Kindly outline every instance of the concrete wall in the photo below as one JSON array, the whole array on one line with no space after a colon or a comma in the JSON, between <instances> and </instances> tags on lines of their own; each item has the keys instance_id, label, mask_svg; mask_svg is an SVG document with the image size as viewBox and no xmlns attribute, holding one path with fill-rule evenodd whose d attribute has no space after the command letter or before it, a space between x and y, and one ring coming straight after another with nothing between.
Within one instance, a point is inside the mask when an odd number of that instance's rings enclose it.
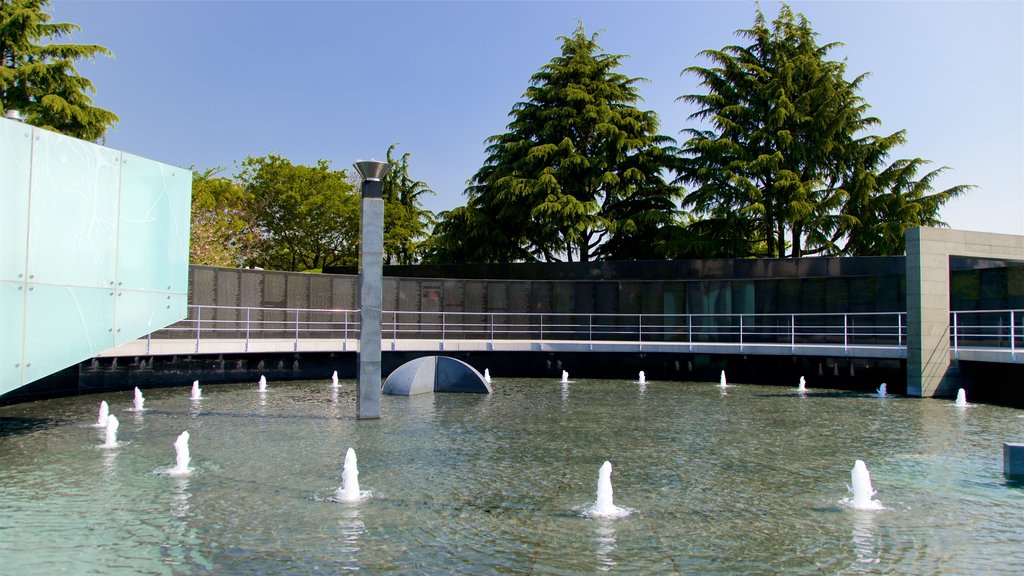
<instances>
[{"instance_id":1,"label":"concrete wall","mask_svg":"<svg viewBox=\"0 0 1024 576\"><path fill-rule=\"evenodd\" d=\"M916 228L908 230L906 268L908 349L907 370L907 394L914 396L953 396L960 381L958 367L950 362L950 256L963 256L993 259L1024 260L1024 237L1020 236L930 228Z\"/></svg>"}]
</instances>

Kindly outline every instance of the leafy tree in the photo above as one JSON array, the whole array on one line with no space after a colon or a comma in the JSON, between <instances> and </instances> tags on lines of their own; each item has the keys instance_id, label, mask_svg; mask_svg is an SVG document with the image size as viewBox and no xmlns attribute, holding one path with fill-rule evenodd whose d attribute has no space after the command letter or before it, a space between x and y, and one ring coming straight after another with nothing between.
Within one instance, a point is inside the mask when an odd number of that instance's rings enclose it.
<instances>
[{"instance_id":1,"label":"leafy tree","mask_svg":"<svg viewBox=\"0 0 1024 576\"><path fill-rule=\"evenodd\" d=\"M93 84L76 71L75 62L83 58L92 60L96 55L110 56L111 52L103 46L52 42L66 37L81 28L72 23L50 23L51 16L44 11L50 0L0 0L0 109L19 109L27 123L86 140L95 141L102 139L106 131L118 121L118 117L110 111L94 106L87 92L96 93Z\"/></svg>"},{"instance_id":2,"label":"leafy tree","mask_svg":"<svg viewBox=\"0 0 1024 576\"><path fill-rule=\"evenodd\" d=\"M415 264L419 259L422 245L434 221L433 214L421 206L421 195L434 193L424 182L414 180L410 177L408 164L410 153L406 152L400 159L395 159L392 154L397 145L393 144L387 150L387 161L391 166L391 171L382 179L382 193L385 204L384 209L384 255L386 264Z\"/></svg>"},{"instance_id":3,"label":"leafy tree","mask_svg":"<svg viewBox=\"0 0 1024 576\"><path fill-rule=\"evenodd\" d=\"M891 179L877 177L893 145L904 143L903 131L884 137L862 135L880 121L866 114L869 106L857 93L865 75L846 81L844 63L826 59L837 43L819 45L809 21L783 4L770 26L758 8L753 27L736 33L751 42L745 46L736 45L700 52L713 63L711 67L692 66L683 71L697 76L708 92L680 97L698 108L689 118L707 123L711 128L688 128L678 182L695 186L683 203L705 218L677 237L685 245L672 247L675 252L691 252L713 240L741 250L735 256L787 256L841 253L851 231L878 230L872 225L859 223L858 214L866 216L883 210L888 217L908 216L906 220L886 225L890 231L920 223L910 212L881 208L874 203L894 203L883 196L913 194L928 198L935 210L966 188L960 187L929 195L932 177L918 181L919 186L880 187ZM919 167L926 161L916 159L897 162ZM851 197L853 183L860 186ZM895 204L915 201L909 197ZM878 250L885 244L873 243Z\"/></svg>"},{"instance_id":4,"label":"leafy tree","mask_svg":"<svg viewBox=\"0 0 1024 576\"><path fill-rule=\"evenodd\" d=\"M483 262L587 260L598 258L648 258L659 228L672 221L680 191L663 180L662 172L672 161L671 139L657 134L658 122L656 114L636 108L640 98L636 85L644 79L631 78L616 72L625 56L602 53L595 34L587 36L581 23L570 37L562 37L561 53L533 75L522 101L513 106L508 132L488 138L487 161L468 184L466 205L442 214L431 243L432 260Z\"/></svg>"},{"instance_id":5,"label":"leafy tree","mask_svg":"<svg viewBox=\"0 0 1024 576\"><path fill-rule=\"evenodd\" d=\"M271 154L263 157L250 157L243 161L237 178L250 200L251 224L262 245L262 251L253 257L253 263L266 268L298 271L321 269L325 266L352 265L358 263L358 246L360 197L346 171L331 170L329 161L319 160L316 166L295 165L280 156Z\"/></svg>"},{"instance_id":6,"label":"leafy tree","mask_svg":"<svg viewBox=\"0 0 1024 576\"><path fill-rule=\"evenodd\" d=\"M897 160L885 167L886 162L892 148L905 142L905 134L901 131L887 138L867 138L860 148L861 156L848 170L842 188L848 192L844 207L844 217L836 234L845 237L845 243L833 252L850 255L899 255L905 253L905 235L908 228L918 226L940 227L946 225L939 217L940 208L951 199L967 192L974 187L969 185L957 185L942 191L933 191L933 181L948 169L943 167L929 171L918 179L918 173L928 162L919 158Z\"/></svg>"},{"instance_id":7,"label":"leafy tree","mask_svg":"<svg viewBox=\"0 0 1024 576\"><path fill-rule=\"evenodd\" d=\"M249 225L249 198L242 187L229 178L215 176L222 168L215 168L200 172L193 170L191 227L190 260L191 264L231 267L243 265L253 258L259 251L256 237Z\"/></svg>"}]
</instances>

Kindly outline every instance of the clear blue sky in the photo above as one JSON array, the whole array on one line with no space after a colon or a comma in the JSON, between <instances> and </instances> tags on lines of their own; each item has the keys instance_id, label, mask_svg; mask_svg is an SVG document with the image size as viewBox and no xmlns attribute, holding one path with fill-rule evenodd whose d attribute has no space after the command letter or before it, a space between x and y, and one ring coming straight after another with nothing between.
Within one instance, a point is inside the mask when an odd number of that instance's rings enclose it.
<instances>
[{"instance_id":1,"label":"clear blue sky","mask_svg":"<svg viewBox=\"0 0 1024 576\"><path fill-rule=\"evenodd\" d=\"M693 109L675 98L699 91L692 76L679 75L686 66L705 64L697 52L738 42L733 31L753 24L754 2L539 2L149 1L53 0L53 20L76 23L83 29L72 40L105 45L116 57L81 63L78 70L96 84L95 103L120 115L121 123L107 135L107 145L163 162L202 169L223 166L229 176L244 157L276 153L300 164L329 159L335 168L349 168L355 159L382 159L389 144L399 142L399 152L410 152L411 175L436 190L425 206L437 212L463 204L465 183L485 161L485 138L504 131L512 105L520 100L531 75L561 51L558 36L572 34L580 18L588 31L601 31L598 41L607 52L628 55L622 73L649 79L641 88L645 108L658 112L662 133L677 138ZM953 228L1024 235L1024 1L880 2L791 2L792 9L807 15L822 42L843 42L831 56L847 60L849 75L871 73L860 91L883 124L875 133L907 129L909 141L898 157L921 157L952 169L937 185L974 184L979 188L944 208L943 217ZM776 16L777 2L760 4L769 18Z\"/></svg>"}]
</instances>

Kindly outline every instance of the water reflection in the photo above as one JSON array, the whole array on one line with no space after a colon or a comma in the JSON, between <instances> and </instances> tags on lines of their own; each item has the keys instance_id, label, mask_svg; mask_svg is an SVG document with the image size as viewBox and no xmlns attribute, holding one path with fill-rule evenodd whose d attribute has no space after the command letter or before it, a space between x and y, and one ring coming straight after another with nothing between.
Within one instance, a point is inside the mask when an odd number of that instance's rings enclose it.
<instances>
[{"instance_id":1,"label":"water reflection","mask_svg":"<svg viewBox=\"0 0 1024 576\"><path fill-rule=\"evenodd\" d=\"M189 485L190 479L187 477L174 477L174 489L171 495L172 511L173 517L180 520L184 520L188 517L190 510L190 501L191 495L189 491Z\"/></svg>"},{"instance_id":2,"label":"water reflection","mask_svg":"<svg viewBox=\"0 0 1024 576\"><path fill-rule=\"evenodd\" d=\"M596 525L594 538L596 545L595 555L600 565L600 570L604 572L609 571L615 567L616 563L613 557L616 549L616 534L613 522L609 520L599 520Z\"/></svg>"},{"instance_id":3,"label":"water reflection","mask_svg":"<svg viewBox=\"0 0 1024 576\"><path fill-rule=\"evenodd\" d=\"M858 562L863 563L875 564L880 563L880 539L877 531L876 520L876 514L870 511L864 511L854 510L853 514L852 537L853 548Z\"/></svg>"},{"instance_id":4,"label":"water reflection","mask_svg":"<svg viewBox=\"0 0 1024 576\"><path fill-rule=\"evenodd\" d=\"M570 390L568 382L563 382L561 390L561 398L564 403L568 400Z\"/></svg>"},{"instance_id":5,"label":"water reflection","mask_svg":"<svg viewBox=\"0 0 1024 576\"><path fill-rule=\"evenodd\" d=\"M120 451L112 450L104 450L101 452L102 456L102 463L104 474L107 476L113 476L116 472L116 459Z\"/></svg>"},{"instance_id":6,"label":"water reflection","mask_svg":"<svg viewBox=\"0 0 1024 576\"><path fill-rule=\"evenodd\" d=\"M344 570L359 570L358 555L360 548L359 540L366 532L365 524L359 517L359 509L355 507L343 507L341 517L338 521L339 551L342 555L341 562Z\"/></svg>"}]
</instances>

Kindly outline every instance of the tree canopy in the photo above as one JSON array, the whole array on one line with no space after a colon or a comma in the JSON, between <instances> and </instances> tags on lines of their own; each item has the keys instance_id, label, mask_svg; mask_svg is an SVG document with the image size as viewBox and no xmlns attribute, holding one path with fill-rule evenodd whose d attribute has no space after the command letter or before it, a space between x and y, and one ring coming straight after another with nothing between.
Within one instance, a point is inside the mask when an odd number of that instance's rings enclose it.
<instances>
[{"instance_id":1,"label":"tree canopy","mask_svg":"<svg viewBox=\"0 0 1024 576\"><path fill-rule=\"evenodd\" d=\"M17 109L27 123L86 140L97 141L102 139L106 131L118 121L118 117L110 111L94 106L88 93L96 93L92 82L78 74L74 62L83 59L92 60L96 55L111 56L111 52L102 46L59 42L81 28L74 24L50 22L51 16L43 10L49 5L49 0L0 0L0 108L6 110Z\"/></svg>"},{"instance_id":2,"label":"tree canopy","mask_svg":"<svg viewBox=\"0 0 1024 576\"><path fill-rule=\"evenodd\" d=\"M488 159L468 184L466 205L442 214L431 241L431 259L437 261L507 262L512 261L588 261L595 258L628 258L642 256L653 245L660 227L674 220L679 190L663 180L662 173L671 164L673 140L658 134L657 114L636 108L640 98L636 85L644 80L617 73L624 56L604 53L596 41L597 34L587 35L581 22L572 36L562 37L562 52L533 75L522 100L512 108L507 132L488 138Z\"/></svg>"},{"instance_id":3,"label":"tree canopy","mask_svg":"<svg viewBox=\"0 0 1024 576\"><path fill-rule=\"evenodd\" d=\"M345 170L331 170L329 161L319 160L316 166L296 165L277 155L270 154L262 157L250 157L243 161L237 179L247 196L250 224L261 248L252 258L251 263L266 268L300 271L321 269L325 266L352 265L358 263L359 193Z\"/></svg>"},{"instance_id":4,"label":"tree canopy","mask_svg":"<svg viewBox=\"0 0 1024 576\"><path fill-rule=\"evenodd\" d=\"M698 108L689 118L709 126L683 130L689 137L683 146L678 183L693 185L683 204L701 218L675 234L675 253L706 256L705 250L726 247L737 252L729 255L782 257L812 254L870 253L881 254L900 253L906 227L939 224L938 211L944 203L970 188L964 185L933 193L931 186L940 169L915 180L917 171L928 162L921 159L898 160L888 167L884 164L895 147L905 142L904 131L883 137L865 133L881 122L867 113L869 106L857 92L865 75L846 80L846 63L827 59L837 43L820 45L808 20L784 4L770 25L758 8L753 27L736 32L750 43L701 52L711 63L711 67L691 66L683 71L697 76L708 92L680 97Z\"/></svg>"},{"instance_id":5,"label":"tree canopy","mask_svg":"<svg viewBox=\"0 0 1024 576\"><path fill-rule=\"evenodd\" d=\"M406 152L398 160L392 156L397 144L392 144L387 151L387 162L392 166L389 172L382 180L382 194L384 202L384 255L386 264L413 264L419 261L425 240L434 221L433 214L422 207L421 197L425 194L434 194L426 183L412 179L409 174L409 158L411 154Z\"/></svg>"}]
</instances>

